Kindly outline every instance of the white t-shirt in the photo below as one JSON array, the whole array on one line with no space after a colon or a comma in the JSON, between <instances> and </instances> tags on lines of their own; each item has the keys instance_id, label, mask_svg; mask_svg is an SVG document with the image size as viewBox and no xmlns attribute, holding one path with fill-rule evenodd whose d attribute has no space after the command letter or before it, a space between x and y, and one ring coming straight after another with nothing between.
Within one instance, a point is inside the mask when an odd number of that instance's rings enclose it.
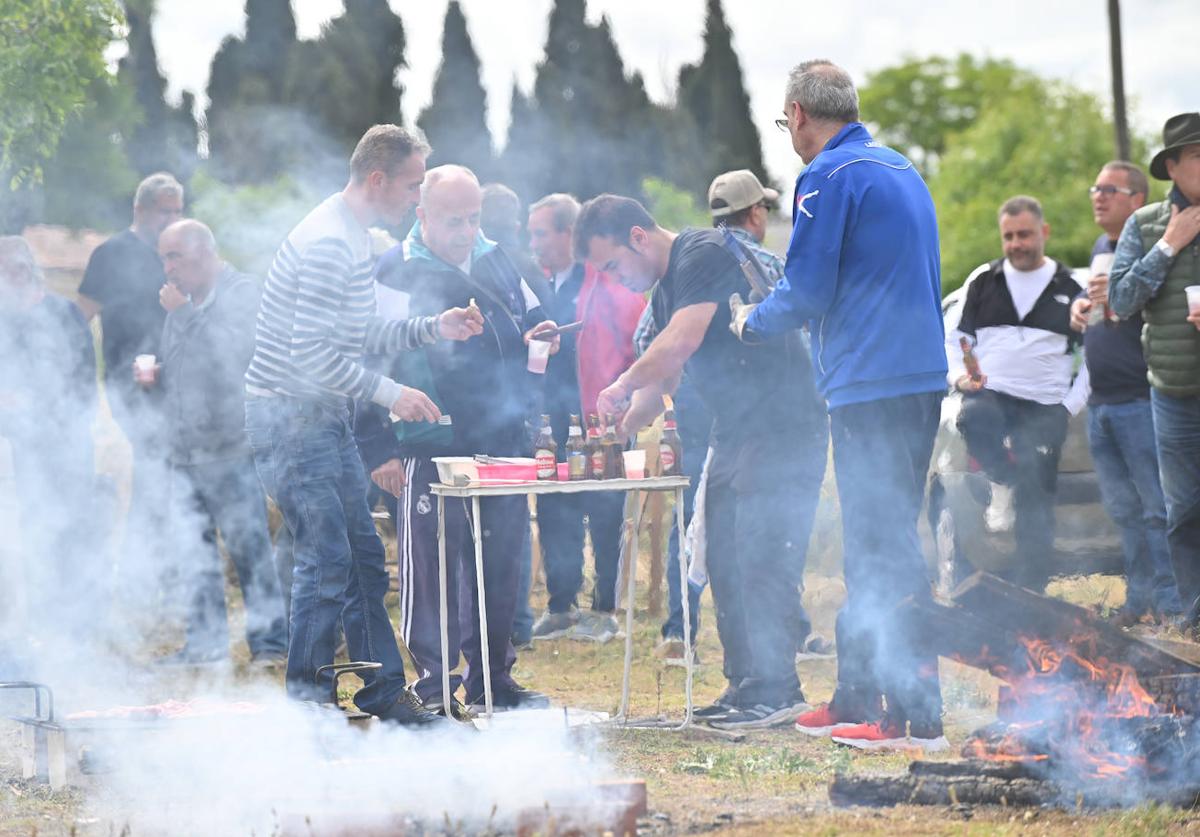
<instances>
[{"instance_id":1,"label":"white t-shirt","mask_svg":"<svg viewBox=\"0 0 1200 837\"><path fill-rule=\"evenodd\" d=\"M1006 258L1003 264L1003 269L1007 286L1015 307L1019 320L1024 320L1050 282L1056 269L1056 263L1050 259L1044 259L1043 265L1031 271L1019 271Z\"/></svg>"}]
</instances>

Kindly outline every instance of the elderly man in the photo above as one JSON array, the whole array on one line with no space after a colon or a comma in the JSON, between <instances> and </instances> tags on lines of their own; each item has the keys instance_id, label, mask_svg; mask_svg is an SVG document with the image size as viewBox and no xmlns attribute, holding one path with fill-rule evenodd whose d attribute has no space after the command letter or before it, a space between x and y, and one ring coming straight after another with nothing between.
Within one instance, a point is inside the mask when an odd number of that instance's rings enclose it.
<instances>
[{"instance_id":1,"label":"elderly man","mask_svg":"<svg viewBox=\"0 0 1200 837\"><path fill-rule=\"evenodd\" d=\"M1200 113L1185 113L1168 118L1163 130L1164 147L1151 161L1150 172L1156 179L1173 181L1168 199L1143 207L1132 214L1120 234L1110 275L1109 304L1116 315L1125 319L1141 311L1145 324L1142 340L1151 388L1157 455L1166 504L1167 534L1175 573L1184 604L1189 607L1188 622L1194 626L1200 616L1200 300L1189 300L1188 288L1200 285Z\"/></svg>"},{"instance_id":2,"label":"elderly man","mask_svg":"<svg viewBox=\"0 0 1200 837\"><path fill-rule=\"evenodd\" d=\"M793 228L783 277L769 296L753 309L734 304L734 325L745 339L757 339L809 324L818 386L828 403L835 469L842 514L847 601L837 619L838 681L831 703L797 717L796 729L809 735L832 735L836 741L862 748L945 748L936 656L917 646L893 614L896 604L907 597L928 598L930 590L916 529L945 386L946 361L942 348L938 235L933 201L910 160L874 140L859 119L857 92L847 72L824 59L799 64L788 76L783 119L777 120L806 166L795 184Z\"/></svg>"},{"instance_id":3,"label":"elderly man","mask_svg":"<svg viewBox=\"0 0 1200 837\"><path fill-rule=\"evenodd\" d=\"M1069 268L1045 256L1045 245L1051 232L1038 201L1025 195L1007 200L999 209L999 228L1005 257L980 266L966 281L967 291L956 328L950 322L946 345L949 383L964 395L958 425L969 451L993 481L1012 489L1016 551L1012 580L1031 589L1042 590L1048 580L1047 561L1054 548L1054 504L1058 467L1069 416L1081 411L1087 397L1087 374L1073 378L1076 337L1070 326L1070 304L1079 290ZM974 376L965 368L960 339L965 336L972 343L982 374Z\"/></svg>"},{"instance_id":4,"label":"elderly man","mask_svg":"<svg viewBox=\"0 0 1200 837\"><path fill-rule=\"evenodd\" d=\"M563 336L560 351L550 359L546 374L545 403L561 461L565 461L570 418L574 413L584 421L597 411L596 399L599 392L634 361L633 333L645 304L643 297L622 287L616 280L575 259L572 249L572 233L581 205L568 194L550 194L530 206L528 225L531 247L552 288L549 318L562 323L583 321L581 332ZM619 627L614 615L624 500L620 493L544 496L538 499L538 520L549 599L546 611L533 626L533 639L547 639L560 636L603 643L617 634ZM596 572L590 612L580 615L575 602L583 584L584 519L586 515Z\"/></svg>"},{"instance_id":5,"label":"elderly man","mask_svg":"<svg viewBox=\"0 0 1200 837\"><path fill-rule=\"evenodd\" d=\"M133 222L131 227L102 243L90 256L76 300L88 320L100 316L107 402L114 418L129 442L132 454L132 484L124 547L122 551L123 585L148 582L156 572L166 578L175 574L176 564L168 554L165 567L160 535L166 528L162 499L167 481L166 458L161 392L135 386L129 369L138 354L158 355L165 314L157 297L165 280L156 242L162 230L182 216L184 189L172 175L162 172L150 175L138 185L133 202Z\"/></svg>"},{"instance_id":6,"label":"elderly man","mask_svg":"<svg viewBox=\"0 0 1200 837\"><path fill-rule=\"evenodd\" d=\"M85 643L95 634L97 620L103 612L103 576L94 542L86 536L93 533L92 503L94 486L92 424L97 403L95 358L91 333L78 309L67 300L43 290L41 271L27 242L18 236L0 237L0 432L11 448L24 554L23 574L28 617L36 627L31 634ZM55 642L55 649L70 650Z\"/></svg>"},{"instance_id":7,"label":"elderly man","mask_svg":"<svg viewBox=\"0 0 1200 837\"><path fill-rule=\"evenodd\" d=\"M1182 606L1171 563L1166 534L1166 513L1154 441L1154 424L1146 366L1141 343L1143 321L1140 312L1120 321L1107 309L1108 276L1119 235L1129 217L1145 203L1149 184L1143 171L1129 162L1111 161L1101 169L1089 190L1095 222L1103 229L1092 250L1092 271L1087 290L1072 303L1072 327L1084 332L1084 348L1091 388L1088 404L1088 434L1090 449L1105 507L1121 534L1126 576L1126 598L1117 619L1120 625L1131 625L1148 615L1160 621L1179 617Z\"/></svg>"},{"instance_id":8,"label":"elderly man","mask_svg":"<svg viewBox=\"0 0 1200 837\"><path fill-rule=\"evenodd\" d=\"M374 264L368 227L377 223L400 224L416 201L430 149L421 137L395 125L376 125L363 134L351 158L349 183L304 218L281 245L267 278L257 319L255 351L246 374L246 424L258 476L282 513L294 541L295 564L291 611L291 629L286 680L290 696L325 702L333 697L333 675L318 670L333 663L338 622L343 628L352 660L379 662L383 668L363 673L364 685L354 696L359 709L395 723L422 726L438 722L405 687L403 664L384 603L388 585L384 551L367 503L367 480L350 428L349 399L365 399L406 419L435 422L441 413L425 393L364 368L363 353L413 350L442 339L465 339L481 331L476 313L461 309L394 322L375 317Z\"/></svg>"},{"instance_id":9,"label":"elderly man","mask_svg":"<svg viewBox=\"0 0 1200 837\"><path fill-rule=\"evenodd\" d=\"M246 638L253 664L267 665L282 661L287 649L287 631L278 579L272 563L265 498L245 436L244 375L254 348L254 328L261 288L256 278L239 273L221 260L211 231L199 221L182 220L165 229L157 242L167 281L160 290L161 305L168 313L161 342L162 366L133 370L139 384L163 388L171 470L171 539L174 552L182 558L189 601L184 648L162 661L187 665L228 659L229 643L222 568L216 540L218 530L238 574L246 609Z\"/></svg>"},{"instance_id":10,"label":"elderly man","mask_svg":"<svg viewBox=\"0 0 1200 837\"><path fill-rule=\"evenodd\" d=\"M482 193L474 173L460 166L448 165L429 170L422 187L417 221L405 241L382 256L377 270L379 311L390 318L419 317L454 306L476 305L484 323L481 335L462 343L445 343L383 359L392 374L421 386L451 423L432 427L409 420L393 423L385 410L367 407L357 426L361 453L375 483L395 499L400 571L401 631L421 673L413 688L427 709L463 720L470 714L453 694L464 684L467 705L484 704L482 642L478 629L479 596L471 537L483 539L490 673L495 708L505 709L546 706L546 697L518 685L510 673L516 658L510 641L519 580L519 563L529 525L524 496L487 498L482 504L482 531L472 533L465 503L449 502L446 509L451 665L455 665L460 647L468 665L464 675L452 675L451 706L443 706L436 500L428 487L438 479L433 456L460 455L527 456L525 421L535 384L526 367L526 336L535 325L542 325L542 311L507 254L479 232Z\"/></svg>"},{"instance_id":11,"label":"elderly man","mask_svg":"<svg viewBox=\"0 0 1200 837\"><path fill-rule=\"evenodd\" d=\"M630 435L662 412L662 393L674 390L684 369L714 419L705 508L707 568L713 592L727 688L715 703L696 712L699 718L726 729L762 728L785 723L806 707L794 661L805 633L800 600L801 577L825 458L825 416L816 397L808 357L794 354L784 336L753 346L741 344L730 332L730 294L748 294L751 288L740 265L741 251L733 252L720 231L694 228L677 233L661 228L636 200L603 194L586 203L575 227L576 253L635 292L652 290L651 303L657 334L644 354L597 397L600 411L622 414L621 433Z\"/></svg>"}]
</instances>

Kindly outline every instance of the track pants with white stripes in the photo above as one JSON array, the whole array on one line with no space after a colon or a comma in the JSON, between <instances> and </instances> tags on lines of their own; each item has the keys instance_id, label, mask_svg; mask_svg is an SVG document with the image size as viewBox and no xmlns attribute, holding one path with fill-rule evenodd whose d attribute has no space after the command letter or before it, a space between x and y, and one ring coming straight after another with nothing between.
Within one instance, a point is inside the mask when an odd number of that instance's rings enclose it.
<instances>
[{"instance_id":1,"label":"track pants with white stripes","mask_svg":"<svg viewBox=\"0 0 1200 837\"><path fill-rule=\"evenodd\" d=\"M437 479L436 465L430 459L410 458L403 460L407 483L392 511L397 531L401 633L419 668L415 691L423 700L441 695L441 659L438 580L437 499L428 489ZM513 684L509 673L516 658L511 641L523 540L528 537L529 518L525 496L485 498L481 502L481 525L492 687L497 692ZM449 661L452 669L457 667L460 650L468 665L464 675L451 674L452 694L464 683L467 700L483 699L477 580L470 524L470 501L448 498L446 502Z\"/></svg>"}]
</instances>

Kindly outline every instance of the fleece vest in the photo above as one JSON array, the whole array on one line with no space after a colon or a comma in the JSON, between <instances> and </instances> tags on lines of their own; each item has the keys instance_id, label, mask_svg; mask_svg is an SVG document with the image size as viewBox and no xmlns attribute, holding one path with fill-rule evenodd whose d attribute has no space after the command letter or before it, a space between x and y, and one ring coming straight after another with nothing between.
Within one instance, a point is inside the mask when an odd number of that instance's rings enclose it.
<instances>
[{"instance_id":1,"label":"fleece vest","mask_svg":"<svg viewBox=\"0 0 1200 837\"><path fill-rule=\"evenodd\" d=\"M1200 330L1187 320L1188 312L1185 287L1200 284L1200 236L1177 254L1169 268L1165 282L1145 307L1143 314L1145 325L1141 336L1150 384L1164 394L1173 397L1192 397L1200 395ZM1149 251L1162 237L1170 217L1171 202L1167 200L1141 208L1134 215L1145 253Z\"/></svg>"}]
</instances>

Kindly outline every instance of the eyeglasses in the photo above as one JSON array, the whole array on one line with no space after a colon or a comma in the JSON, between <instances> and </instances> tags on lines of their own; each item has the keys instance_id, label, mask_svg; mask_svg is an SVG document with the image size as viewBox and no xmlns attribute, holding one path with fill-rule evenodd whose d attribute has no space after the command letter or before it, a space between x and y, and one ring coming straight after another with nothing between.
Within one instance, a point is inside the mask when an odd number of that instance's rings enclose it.
<instances>
[{"instance_id":1,"label":"eyeglasses","mask_svg":"<svg viewBox=\"0 0 1200 837\"><path fill-rule=\"evenodd\" d=\"M788 119L784 118L774 119L774 123L777 128L782 131L788 131Z\"/></svg>"},{"instance_id":2,"label":"eyeglasses","mask_svg":"<svg viewBox=\"0 0 1200 837\"><path fill-rule=\"evenodd\" d=\"M1111 197L1118 193L1130 196L1137 194L1134 190L1128 188L1115 186L1114 185L1094 185L1088 188L1088 192L1090 196L1103 195L1106 197Z\"/></svg>"}]
</instances>

